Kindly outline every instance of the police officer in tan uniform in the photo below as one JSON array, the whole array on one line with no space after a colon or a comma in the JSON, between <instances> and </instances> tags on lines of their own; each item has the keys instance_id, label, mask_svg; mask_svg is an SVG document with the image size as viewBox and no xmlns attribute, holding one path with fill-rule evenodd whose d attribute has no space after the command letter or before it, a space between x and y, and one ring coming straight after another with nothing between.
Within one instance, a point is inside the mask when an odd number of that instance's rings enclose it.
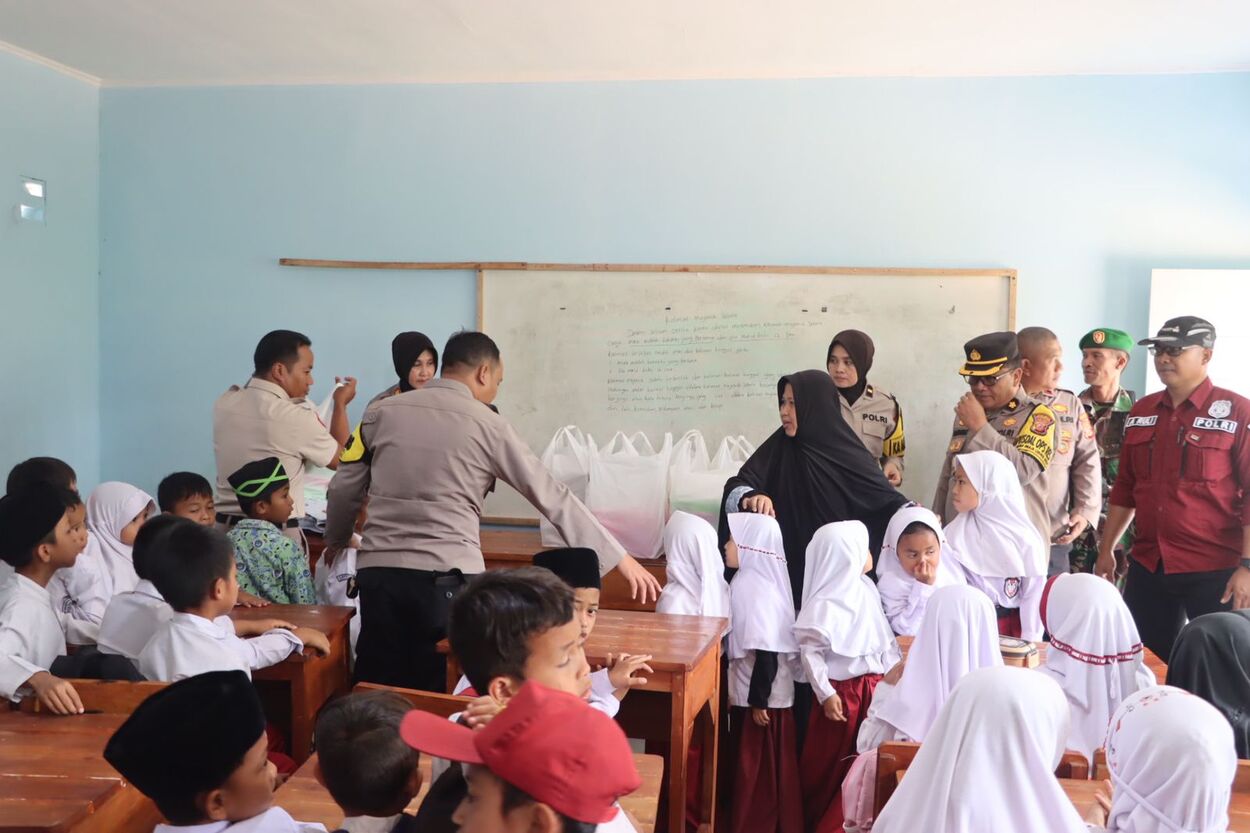
<instances>
[{"instance_id":1,"label":"police officer in tan uniform","mask_svg":"<svg viewBox=\"0 0 1250 833\"><path fill-rule=\"evenodd\" d=\"M1022 385L1026 393L1049 406L1055 415L1057 431L1055 456L1042 476L1046 482L1047 508L1052 526L1047 541L1050 547L1049 576L1070 572L1069 558L1073 544L1086 528L1097 525L1102 507L1102 481L1099 450L1088 414L1075 392L1057 388L1063 368L1061 343L1053 331L1042 327L1029 327L1018 332L1018 343L1022 364Z\"/></svg>"},{"instance_id":2,"label":"police officer in tan uniform","mask_svg":"<svg viewBox=\"0 0 1250 833\"><path fill-rule=\"evenodd\" d=\"M868 383L867 376L872 364L875 348L870 336L858 330L845 330L834 336L827 353L827 369L838 390L842 415L880 465L889 482L896 487L902 485L905 445L901 406L893 395Z\"/></svg>"},{"instance_id":3,"label":"police officer in tan uniform","mask_svg":"<svg viewBox=\"0 0 1250 833\"><path fill-rule=\"evenodd\" d=\"M949 495L954 455L981 450L996 450L1012 462L1022 485L1030 518L1045 541L1050 539L1051 522L1047 508L1046 482L1042 475L1051 463L1055 450L1055 415L1050 407L1025 393L1021 385L1022 372L1016 334L1012 332L996 332L977 337L965 344L966 361L960 372L972 389L961 397L955 408L956 420L934 500L934 509L947 524L958 514Z\"/></svg>"}]
</instances>

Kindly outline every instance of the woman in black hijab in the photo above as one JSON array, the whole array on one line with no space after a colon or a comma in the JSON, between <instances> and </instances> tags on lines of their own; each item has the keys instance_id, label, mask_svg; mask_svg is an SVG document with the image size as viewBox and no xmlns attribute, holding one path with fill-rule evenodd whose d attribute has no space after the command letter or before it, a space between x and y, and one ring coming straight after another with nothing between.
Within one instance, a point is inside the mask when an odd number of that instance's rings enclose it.
<instances>
[{"instance_id":1,"label":"woman in black hijab","mask_svg":"<svg viewBox=\"0 0 1250 833\"><path fill-rule=\"evenodd\" d=\"M767 439L725 486L720 519L720 541L722 549L729 537L727 511L749 511L775 515L781 528L796 608L801 605L806 548L816 530L831 522L859 519L869 528L873 551L878 551L887 523L906 499L889 484L880 467L843 418L837 389L828 373L811 369L780 378L777 387L782 426Z\"/></svg>"},{"instance_id":2,"label":"woman in black hijab","mask_svg":"<svg viewBox=\"0 0 1250 833\"><path fill-rule=\"evenodd\" d=\"M431 340L423 332L409 331L398 334L392 341L392 357L398 383L389 387L371 400L369 404L390 396L420 388L434 376L438 368L438 352Z\"/></svg>"},{"instance_id":3,"label":"woman in black hijab","mask_svg":"<svg viewBox=\"0 0 1250 833\"><path fill-rule=\"evenodd\" d=\"M1195 694L1213 705L1224 715L1233 728L1238 758L1250 758L1250 610L1213 613L1197 617L1184 628L1178 637L1169 660L1166 683Z\"/></svg>"},{"instance_id":4,"label":"woman in black hijab","mask_svg":"<svg viewBox=\"0 0 1250 833\"><path fill-rule=\"evenodd\" d=\"M834 336L827 351L827 369L838 389L842 416L873 456L877 458L887 479L895 486L902 485L905 445L901 406L895 397L883 390L868 383L868 375L873 363L875 346L869 335L857 330L843 330Z\"/></svg>"}]
</instances>

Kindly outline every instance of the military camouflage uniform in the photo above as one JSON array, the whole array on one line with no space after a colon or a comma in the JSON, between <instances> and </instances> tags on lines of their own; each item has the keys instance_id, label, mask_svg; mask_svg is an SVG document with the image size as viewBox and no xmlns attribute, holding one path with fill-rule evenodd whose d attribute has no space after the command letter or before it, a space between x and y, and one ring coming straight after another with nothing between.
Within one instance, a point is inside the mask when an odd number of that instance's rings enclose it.
<instances>
[{"instance_id":1,"label":"military camouflage uniform","mask_svg":"<svg viewBox=\"0 0 1250 833\"><path fill-rule=\"evenodd\" d=\"M1120 388L1112 404L1095 403L1089 388L1078 395L1092 422L1101 460L1103 487L1103 508L1097 528L1097 536L1092 528L1086 530L1074 544L1070 557L1072 572L1093 572L1098 553L1098 541L1106 521L1109 494L1117 476L1126 421L1137 396L1131 391ZM1122 577L1127 569L1129 552L1133 541L1134 527L1131 523L1115 550L1117 576Z\"/></svg>"}]
</instances>

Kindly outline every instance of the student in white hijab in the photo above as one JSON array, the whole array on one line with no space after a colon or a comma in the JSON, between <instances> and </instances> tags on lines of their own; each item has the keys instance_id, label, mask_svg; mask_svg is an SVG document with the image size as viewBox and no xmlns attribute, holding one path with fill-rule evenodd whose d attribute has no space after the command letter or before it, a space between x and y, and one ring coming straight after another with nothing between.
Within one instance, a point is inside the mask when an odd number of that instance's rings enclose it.
<instances>
[{"instance_id":1,"label":"student in white hijab","mask_svg":"<svg viewBox=\"0 0 1250 833\"><path fill-rule=\"evenodd\" d=\"M858 734L857 749L862 754L891 741L923 742L943 706L958 682L967 674L980 668L1002 666L994 608L983 593L965 585L954 585L939 589L930 596L919 632L908 654L901 679L895 687L883 682L878 685L868 715Z\"/></svg>"},{"instance_id":2,"label":"student in white hijab","mask_svg":"<svg viewBox=\"0 0 1250 833\"><path fill-rule=\"evenodd\" d=\"M1029 669L1003 666L974 670L956 685L903 779L874 824L873 833L1085 833L1087 828L1053 774L1061 759L1068 730L1069 708L1061 690L1052 680Z\"/></svg>"},{"instance_id":3,"label":"student in white hijab","mask_svg":"<svg viewBox=\"0 0 1250 833\"><path fill-rule=\"evenodd\" d=\"M1201 698L1167 685L1141 690L1127 698L1114 713L1104 744L1114 792L1105 830L1120 833L1223 833L1228 830L1230 795L1238 764L1232 729L1221 713Z\"/></svg>"},{"instance_id":4,"label":"student in white hijab","mask_svg":"<svg viewBox=\"0 0 1250 833\"><path fill-rule=\"evenodd\" d=\"M724 565L719 550L716 530L703 518L681 511L674 511L664 530L664 548L667 564L667 580L656 606L657 613L725 617L730 617L729 587L724 578Z\"/></svg>"},{"instance_id":5,"label":"student in white hijab","mask_svg":"<svg viewBox=\"0 0 1250 833\"><path fill-rule=\"evenodd\" d=\"M877 570L878 588L887 618L896 634L914 636L923 618L927 601L939 587L966 584L966 579L947 541L939 519L935 513L918 504L910 503L897 511L887 527Z\"/></svg>"},{"instance_id":6,"label":"student in white hijab","mask_svg":"<svg viewBox=\"0 0 1250 833\"><path fill-rule=\"evenodd\" d=\"M803 823L793 706L798 647L793 631L795 612L781 530L775 518L757 513L732 513L727 516L731 537L737 546L739 567L730 585L731 616L734 626L728 636L728 680L731 727L736 753L730 821L730 833L803 833Z\"/></svg>"},{"instance_id":7,"label":"student in white hijab","mask_svg":"<svg viewBox=\"0 0 1250 833\"><path fill-rule=\"evenodd\" d=\"M87 502L88 545L73 567L58 572L49 588L55 608L63 620L68 619L89 623L97 631L109 602L115 595L134 590L140 580L133 567L132 549L135 538L142 525L156 510L156 504L151 496L132 485L120 482L104 482L94 489Z\"/></svg>"},{"instance_id":8,"label":"student in white hijab","mask_svg":"<svg viewBox=\"0 0 1250 833\"><path fill-rule=\"evenodd\" d=\"M859 520L830 523L818 529L807 547L802 608L794 625L804 672L821 707L811 709L800 768L804 793L804 811L810 831L841 831L844 811L839 790L855 756L857 735L882 676L902 659L896 639L884 614L877 588L866 574L872 567L868 529Z\"/></svg>"},{"instance_id":9,"label":"student in white hijab","mask_svg":"<svg viewBox=\"0 0 1250 833\"><path fill-rule=\"evenodd\" d=\"M946 536L970 584L981 590L999 607L1000 633L1040 643L1044 634L1039 609L1049 562L1049 549L1029 517L1018 475L1010 461L996 451L985 450L957 456L950 497L959 514L945 529ZM1014 621L1017 608L1019 619L1018 629Z\"/></svg>"},{"instance_id":10,"label":"student in white hijab","mask_svg":"<svg viewBox=\"0 0 1250 833\"><path fill-rule=\"evenodd\" d=\"M1094 750L1102 745L1112 714L1125 699L1140 689L1156 685L1155 675L1143 664L1143 647L1136 625L1118 590L1109 582L1093 574L1059 574L1046 585L1041 608L1042 618L1051 639L1043 671L1055 679L1063 689L1071 706L1072 722L1066 748L1079 752L1091 763Z\"/></svg>"}]
</instances>

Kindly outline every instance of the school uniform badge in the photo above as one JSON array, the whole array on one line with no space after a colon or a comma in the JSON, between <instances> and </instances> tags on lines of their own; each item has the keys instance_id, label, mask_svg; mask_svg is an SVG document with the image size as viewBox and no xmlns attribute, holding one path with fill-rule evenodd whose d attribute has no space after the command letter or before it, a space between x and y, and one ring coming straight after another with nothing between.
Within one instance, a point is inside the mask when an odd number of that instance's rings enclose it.
<instances>
[{"instance_id":1,"label":"school uniform badge","mask_svg":"<svg viewBox=\"0 0 1250 833\"><path fill-rule=\"evenodd\" d=\"M1003 588L1004 595L1009 599L1014 599L1019 594L1021 581L1019 577L1013 577L1004 579Z\"/></svg>"},{"instance_id":2,"label":"school uniform badge","mask_svg":"<svg viewBox=\"0 0 1250 833\"><path fill-rule=\"evenodd\" d=\"M1209 411L1209 416L1216 418L1222 418L1228 416L1231 412L1231 408L1232 404L1230 400L1217 400L1211 404Z\"/></svg>"}]
</instances>

